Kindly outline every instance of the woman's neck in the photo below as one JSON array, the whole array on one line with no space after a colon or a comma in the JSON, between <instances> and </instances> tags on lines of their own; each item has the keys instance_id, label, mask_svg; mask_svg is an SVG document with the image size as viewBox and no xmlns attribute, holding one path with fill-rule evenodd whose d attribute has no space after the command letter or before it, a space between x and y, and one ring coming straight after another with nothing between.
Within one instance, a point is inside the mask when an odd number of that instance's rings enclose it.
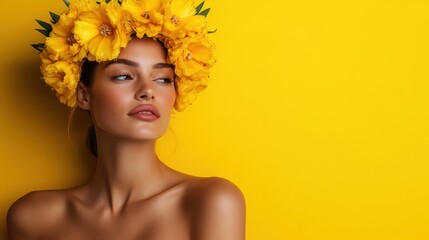
<instances>
[{"instance_id":1,"label":"woman's neck","mask_svg":"<svg viewBox=\"0 0 429 240\"><path fill-rule=\"evenodd\" d=\"M98 157L96 170L93 178L90 183L91 189L90 200L108 206L112 213L117 213L128 203L148 198L154 195L167 184L169 175L171 178L171 170L159 160L155 152L155 140L139 141L108 136L101 135L97 135Z\"/></svg>"}]
</instances>

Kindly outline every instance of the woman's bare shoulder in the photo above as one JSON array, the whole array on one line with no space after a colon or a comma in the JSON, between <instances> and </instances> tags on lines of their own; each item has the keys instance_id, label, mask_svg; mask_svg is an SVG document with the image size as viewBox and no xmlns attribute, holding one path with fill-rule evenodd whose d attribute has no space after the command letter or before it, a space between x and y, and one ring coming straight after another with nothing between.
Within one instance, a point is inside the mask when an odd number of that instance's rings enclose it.
<instances>
[{"instance_id":1,"label":"woman's bare shoulder","mask_svg":"<svg viewBox=\"0 0 429 240\"><path fill-rule=\"evenodd\" d=\"M244 203L244 198L242 193L236 185L230 181L226 179L218 177L193 177L189 182L187 190L187 197L195 200L199 200L201 203L203 202L215 200L215 199L220 200L220 198L230 201L240 203L240 202Z\"/></svg>"},{"instance_id":2,"label":"woman's bare shoulder","mask_svg":"<svg viewBox=\"0 0 429 240\"><path fill-rule=\"evenodd\" d=\"M192 235L197 239L222 239L226 240L231 239L244 239L245 225L245 202L243 194L237 186L228 180L216 177L202 178L194 179L189 186L185 198L185 205L194 223Z\"/></svg>"},{"instance_id":3,"label":"woman's bare shoulder","mask_svg":"<svg viewBox=\"0 0 429 240\"><path fill-rule=\"evenodd\" d=\"M44 232L45 229L50 229L58 223L64 215L66 208L67 190L47 190L43 191L35 191L28 193L14 202L7 212L7 222L8 232L11 239L17 239L27 237L36 237L40 232Z\"/></svg>"}]
</instances>

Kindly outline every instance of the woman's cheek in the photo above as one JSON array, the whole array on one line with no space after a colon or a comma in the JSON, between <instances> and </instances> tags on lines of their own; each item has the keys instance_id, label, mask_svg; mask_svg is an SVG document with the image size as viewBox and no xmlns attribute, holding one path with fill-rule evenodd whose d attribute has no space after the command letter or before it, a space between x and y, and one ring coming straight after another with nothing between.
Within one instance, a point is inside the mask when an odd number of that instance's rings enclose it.
<instances>
[{"instance_id":1,"label":"woman's cheek","mask_svg":"<svg viewBox=\"0 0 429 240\"><path fill-rule=\"evenodd\" d=\"M99 90L97 94L97 95L94 96L94 100L97 104L98 105L103 105L105 106L102 106L107 108L106 110L110 109L116 105L123 103L127 98L130 98L130 96L127 96L126 92L123 91L126 89L110 88L106 87L104 88Z\"/></svg>"},{"instance_id":2,"label":"woman's cheek","mask_svg":"<svg viewBox=\"0 0 429 240\"><path fill-rule=\"evenodd\" d=\"M91 100L92 102L92 111L96 122L101 125L110 124L110 122L116 122L115 118L119 118L119 119L123 118L123 114L129 107L125 104L130 97L122 91L117 91L121 89L114 89L105 87L103 88L95 89L93 97Z\"/></svg>"},{"instance_id":3,"label":"woman's cheek","mask_svg":"<svg viewBox=\"0 0 429 240\"><path fill-rule=\"evenodd\" d=\"M170 95L169 93L167 100L169 104L170 102L171 107L173 107L176 97L176 95L175 90L170 91Z\"/></svg>"},{"instance_id":4,"label":"woman's cheek","mask_svg":"<svg viewBox=\"0 0 429 240\"><path fill-rule=\"evenodd\" d=\"M173 106L176 98L176 94L175 90L174 85L164 91L163 92L163 100L166 104L171 105L172 108Z\"/></svg>"}]
</instances>

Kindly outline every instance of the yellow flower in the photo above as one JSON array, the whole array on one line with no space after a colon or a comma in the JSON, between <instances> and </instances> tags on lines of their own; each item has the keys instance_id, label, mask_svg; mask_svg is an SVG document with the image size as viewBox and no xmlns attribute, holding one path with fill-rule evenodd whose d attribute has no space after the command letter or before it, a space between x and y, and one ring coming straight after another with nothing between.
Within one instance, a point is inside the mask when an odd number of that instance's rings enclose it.
<instances>
[{"instance_id":1,"label":"yellow flower","mask_svg":"<svg viewBox=\"0 0 429 240\"><path fill-rule=\"evenodd\" d=\"M164 20L163 11L163 4L166 0L124 0L122 3L122 7L129 12L132 17L134 21L134 29L136 33L137 37L141 38L146 35L146 36L151 37L158 35L162 28L163 18Z\"/></svg>"},{"instance_id":2,"label":"yellow flower","mask_svg":"<svg viewBox=\"0 0 429 240\"><path fill-rule=\"evenodd\" d=\"M76 17L75 19L76 14L72 10L72 14L62 14L59 21L54 26L53 24L53 29L50 35L46 41L46 48L49 53L49 57L54 60L65 59L73 59L73 61L80 61L86 57L87 53L75 39L72 29L74 28Z\"/></svg>"},{"instance_id":3,"label":"yellow flower","mask_svg":"<svg viewBox=\"0 0 429 240\"><path fill-rule=\"evenodd\" d=\"M67 13L68 16L72 18L76 19L78 15L82 12L91 11L98 6L97 1L98 0L71 0L70 3L69 9Z\"/></svg>"},{"instance_id":4,"label":"yellow flower","mask_svg":"<svg viewBox=\"0 0 429 240\"><path fill-rule=\"evenodd\" d=\"M184 111L187 106L192 104L195 100L196 99L196 95L207 87L207 78L203 78L198 80L195 80L187 78L179 78L176 82L177 85L176 90L176 100L174 105L175 109L181 112Z\"/></svg>"},{"instance_id":5,"label":"yellow flower","mask_svg":"<svg viewBox=\"0 0 429 240\"><path fill-rule=\"evenodd\" d=\"M213 55L214 51L214 46L212 42L207 38L201 39L195 39L186 41L177 48L170 51L169 54L169 60L176 66L175 71L178 76L189 76L205 74L213 65L216 61Z\"/></svg>"},{"instance_id":6,"label":"yellow flower","mask_svg":"<svg viewBox=\"0 0 429 240\"><path fill-rule=\"evenodd\" d=\"M115 59L119 55L120 49L126 47L127 44L130 38L131 30L132 30L126 18L125 13L121 8L117 1L111 1L106 4L103 0L98 6L91 11L84 12L78 15L78 19L75 24L74 32L77 42L82 45L88 52L88 59L91 61L105 61Z\"/></svg>"},{"instance_id":7,"label":"yellow flower","mask_svg":"<svg viewBox=\"0 0 429 240\"><path fill-rule=\"evenodd\" d=\"M41 71L45 82L49 87L56 92L56 96L59 98L61 103L65 104L71 107L75 106L76 102L75 94L80 75L80 64L72 62L64 61L52 61L48 58L44 58L45 54L41 53L42 60Z\"/></svg>"},{"instance_id":8,"label":"yellow flower","mask_svg":"<svg viewBox=\"0 0 429 240\"><path fill-rule=\"evenodd\" d=\"M201 15L196 15L195 5L193 0L172 0L166 5L165 12L165 18L163 26L163 34L171 38L182 38L187 36L194 37L202 34L207 32L207 27L206 18Z\"/></svg>"},{"instance_id":9,"label":"yellow flower","mask_svg":"<svg viewBox=\"0 0 429 240\"><path fill-rule=\"evenodd\" d=\"M61 15L57 23L52 26L52 31L45 43L46 47L41 54L42 63L41 70L45 81L55 92L60 101L72 107L76 104L75 92L79 81L82 62L85 58L90 61L107 61L117 58L122 48L125 48L130 39L133 32L140 38L147 36L160 40L168 50L168 56L167 61L175 66L175 78L177 96L175 104L175 110L182 111L195 100L197 93L206 88L210 70L215 62L214 54L214 44L208 39L206 16L196 15L194 0L110 0L107 4L105 0L69 0L71 4L67 12Z\"/></svg>"}]
</instances>

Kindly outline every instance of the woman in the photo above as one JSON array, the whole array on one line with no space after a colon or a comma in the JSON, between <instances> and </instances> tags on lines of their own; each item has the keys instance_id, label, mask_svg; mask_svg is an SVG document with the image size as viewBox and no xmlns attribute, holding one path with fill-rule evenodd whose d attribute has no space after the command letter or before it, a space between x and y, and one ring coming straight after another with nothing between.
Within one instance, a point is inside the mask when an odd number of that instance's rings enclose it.
<instances>
[{"instance_id":1,"label":"woman","mask_svg":"<svg viewBox=\"0 0 429 240\"><path fill-rule=\"evenodd\" d=\"M75 55L66 57L77 59L81 73L73 93L61 92L54 88L62 101L70 105L75 102L78 107L89 112L93 121L96 139L97 166L93 177L87 184L71 189L32 192L17 200L8 211L8 229L9 239L152 239L243 240L245 215L244 199L238 188L227 180L214 177L205 178L186 175L169 168L158 159L155 152L155 142L167 129L173 108L179 109L180 99L185 99L180 84L186 84L186 75L177 62L172 61L171 51L175 46L165 38L168 34L161 32L154 35L162 37L149 38L147 32L140 37L134 22L126 46L110 59L102 57L106 54L102 51L95 52L85 46L85 38L79 35L79 21L85 21L84 14L70 14L74 6L85 8L84 13L96 13L100 9L105 13L107 8L113 6L112 2L88 6L80 5L78 0L69 10L70 17L77 17L71 32L76 42L69 41L68 54L75 43L83 46ZM55 76L49 74L49 66L64 61L60 48L49 49L49 40L56 36L55 26L42 53L42 71L48 84L61 76L62 82L66 82L68 71L61 72L57 70ZM115 27L112 23L109 29L101 27L98 30L112 33ZM116 11L122 10L131 1L122 1L122 5ZM172 1L163 6L164 15L168 15L166 9ZM86 53L85 57L76 58L82 51Z\"/></svg>"}]
</instances>

